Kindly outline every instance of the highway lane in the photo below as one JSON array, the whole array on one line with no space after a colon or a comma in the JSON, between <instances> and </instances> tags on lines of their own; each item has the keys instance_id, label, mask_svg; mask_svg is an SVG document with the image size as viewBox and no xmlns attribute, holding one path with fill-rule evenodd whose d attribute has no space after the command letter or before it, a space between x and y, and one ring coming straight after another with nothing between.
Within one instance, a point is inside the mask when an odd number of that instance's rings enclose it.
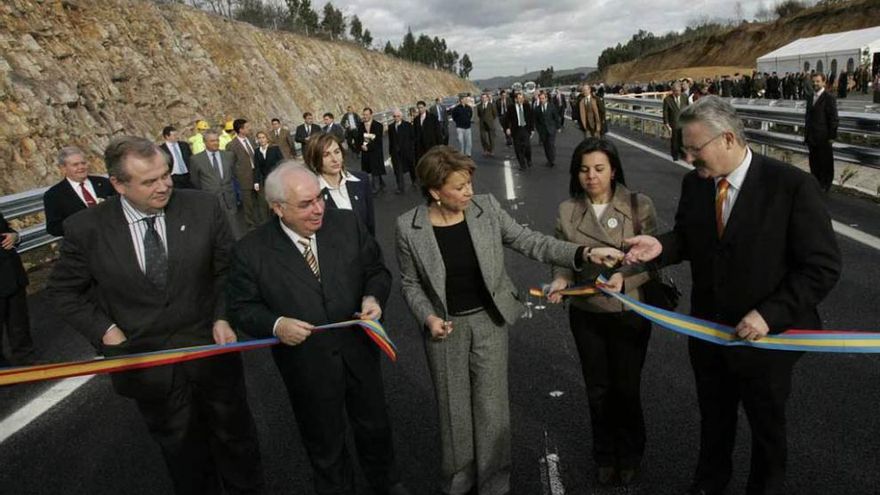
<instances>
[{"instance_id":1,"label":"highway lane","mask_svg":"<svg viewBox=\"0 0 880 495\"><path fill-rule=\"evenodd\" d=\"M577 357L563 308L548 306L510 329L514 494L549 494L546 456L549 452L565 494L620 493L675 494L687 487L695 463L699 419L684 337L654 328L642 383L649 440L640 484L632 490L598 490L592 482L589 418ZM167 493L170 487L158 453L131 402L112 393L107 378L98 376L0 445L0 494ZM875 440L880 430L875 419L880 387L880 356L815 354L805 356L796 369L790 409L790 494L854 494L874 493L880 481L880 444ZM432 393L419 329L407 310L396 284L386 310L388 330L400 349L400 361L383 364L400 465L405 480L417 495L436 491L439 444ZM268 493L312 494L308 463L298 437L288 400L267 351L255 351L245 355L250 402L258 422ZM493 192L517 220L543 232L552 232L557 206L567 195L568 162L577 137L569 122L558 142L558 165L553 170L545 167L540 145L533 143L534 169L519 172L511 149L503 146L495 159L477 158L476 192ZM880 277L879 252L839 235L845 265L841 281L820 308L827 328L880 329L876 282ZM620 144L628 185L654 198L663 229L671 226L684 169L634 147ZM31 298L36 342L54 359L89 356L88 344L51 315L42 293ZM378 234L391 272L398 273L393 250L393 222L397 215L423 200L416 191L399 196L387 192L376 199ZM880 232L876 204L835 194L829 199L833 215L870 233ZM549 269L511 252L507 258L508 270L521 290L549 279ZM0 418L6 416L48 387L40 384L0 389ZM729 493L742 493L748 468L748 430L743 415L735 458L736 473ZM676 266L670 271L687 294L689 282L688 266ZM614 130L664 151L664 142ZM505 175L511 176L516 199L508 201Z\"/></svg>"}]
</instances>

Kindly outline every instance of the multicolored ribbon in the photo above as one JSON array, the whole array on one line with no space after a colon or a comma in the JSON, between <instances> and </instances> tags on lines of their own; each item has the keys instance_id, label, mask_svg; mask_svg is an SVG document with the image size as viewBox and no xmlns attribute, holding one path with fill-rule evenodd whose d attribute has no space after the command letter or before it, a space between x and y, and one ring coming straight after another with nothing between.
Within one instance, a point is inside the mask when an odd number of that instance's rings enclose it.
<instances>
[{"instance_id":1,"label":"multicolored ribbon","mask_svg":"<svg viewBox=\"0 0 880 495\"><path fill-rule=\"evenodd\" d=\"M734 327L662 309L633 299L625 295L602 288L601 283L607 281L600 277L597 285L573 287L566 290L587 293L592 288L594 294L600 292L618 300L625 306L645 318L671 331L719 345L732 346L745 346L764 349L796 351L854 353L880 353L880 333L855 331L806 330L792 329L780 334L770 334L757 341L742 340L737 335Z\"/></svg>"},{"instance_id":2,"label":"multicolored ribbon","mask_svg":"<svg viewBox=\"0 0 880 495\"><path fill-rule=\"evenodd\" d=\"M221 345L208 345L185 348L140 353L110 358L99 358L91 360L44 365L11 368L0 370L0 386L95 374L111 373L151 367L188 361L227 353L240 352L273 346L281 342L276 337ZM360 327L380 349L394 362L397 358L397 349L380 323L372 320L352 320L314 327L313 333L337 328L352 327Z\"/></svg>"},{"instance_id":3,"label":"multicolored ribbon","mask_svg":"<svg viewBox=\"0 0 880 495\"><path fill-rule=\"evenodd\" d=\"M600 290L596 287L592 285L580 286L570 287L557 292L564 296L583 296L594 295L600 293ZM548 284L544 284L539 288L529 288L529 294L534 297L543 298L549 295L550 285Z\"/></svg>"}]
</instances>

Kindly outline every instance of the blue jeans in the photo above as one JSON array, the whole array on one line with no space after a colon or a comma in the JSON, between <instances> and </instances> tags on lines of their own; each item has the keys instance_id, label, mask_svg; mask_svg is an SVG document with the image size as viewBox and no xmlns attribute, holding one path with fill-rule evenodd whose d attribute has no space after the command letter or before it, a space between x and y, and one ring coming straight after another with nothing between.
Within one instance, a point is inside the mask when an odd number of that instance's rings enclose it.
<instances>
[{"instance_id":1,"label":"blue jeans","mask_svg":"<svg viewBox=\"0 0 880 495\"><path fill-rule=\"evenodd\" d=\"M460 128L456 128L457 132L457 137L459 145L460 151L467 156L471 156L472 144L472 136L470 128L464 129Z\"/></svg>"}]
</instances>

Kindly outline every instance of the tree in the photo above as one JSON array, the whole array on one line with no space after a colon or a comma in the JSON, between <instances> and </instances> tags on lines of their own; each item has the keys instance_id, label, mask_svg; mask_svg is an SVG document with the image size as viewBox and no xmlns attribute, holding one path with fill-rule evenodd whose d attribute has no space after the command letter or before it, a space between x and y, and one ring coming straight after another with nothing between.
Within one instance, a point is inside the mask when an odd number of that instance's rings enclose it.
<instances>
[{"instance_id":1,"label":"tree","mask_svg":"<svg viewBox=\"0 0 880 495\"><path fill-rule=\"evenodd\" d=\"M300 6L298 14L299 23L303 33L308 36L313 35L319 32L319 16L312 8L310 0L300 0Z\"/></svg>"},{"instance_id":2,"label":"tree","mask_svg":"<svg viewBox=\"0 0 880 495\"><path fill-rule=\"evenodd\" d=\"M398 55L396 50L393 46L390 41L387 41L383 50L384 54L391 56L397 57Z\"/></svg>"},{"instance_id":3,"label":"tree","mask_svg":"<svg viewBox=\"0 0 880 495\"><path fill-rule=\"evenodd\" d=\"M370 48L371 44L372 46L373 38L369 29L365 29L363 33L362 38L362 45L366 48Z\"/></svg>"},{"instance_id":4,"label":"tree","mask_svg":"<svg viewBox=\"0 0 880 495\"><path fill-rule=\"evenodd\" d=\"M357 15L353 15L351 19L350 24L350 28L349 32L352 38L356 43L361 44L363 39L363 27L361 22Z\"/></svg>"},{"instance_id":5,"label":"tree","mask_svg":"<svg viewBox=\"0 0 880 495\"><path fill-rule=\"evenodd\" d=\"M785 0L774 7L775 13L781 18L787 17L795 14L805 9L807 7L804 4L797 0Z\"/></svg>"},{"instance_id":6,"label":"tree","mask_svg":"<svg viewBox=\"0 0 880 495\"><path fill-rule=\"evenodd\" d=\"M467 79L473 67L472 63L467 53L465 53L462 57L460 61L460 65L459 72L460 77ZM552 71L552 67L550 70Z\"/></svg>"},{"instance_id":7,"label":"tree","mask_svg":"<svg viewBox=\"0 0 880 495\"><path fill-rule=\"evenodd\" d=\"M338 40L344 38L346 24L342 12L334 7L329 1L324 7L323 12L323 18L320 24L321 29L326 36L333 40Z\"/></svg>"},{"instance_id":8,"label":"tree","mask_svg":"<svg viewBox=\"0 0 880 495\"><path fill-rule=\"evenodd\" d=\"M406 60L414 61L416 53L416 45L415 38L410 28L407 33L404 37L402 42L398 50L400 57Z\"/></svg>"}]
</instances>

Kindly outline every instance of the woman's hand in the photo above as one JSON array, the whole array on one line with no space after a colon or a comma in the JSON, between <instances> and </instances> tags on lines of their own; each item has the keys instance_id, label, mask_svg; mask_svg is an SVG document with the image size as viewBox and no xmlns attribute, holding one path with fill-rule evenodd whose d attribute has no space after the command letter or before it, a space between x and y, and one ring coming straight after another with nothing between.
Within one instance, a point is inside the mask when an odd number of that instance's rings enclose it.
<instances>
[{"instance_id":1,"label":"woman's hand","mask_svg":"<svg viewBox=\"0 0 880 495\"><path fill-rule=\"evenodd\" d=\"M430 331L432 340L438 341L443 340L453 331L453 325L451 321L446 321L434 315L430 315L426 321L426 325Z\"/></svg>"},{"instance_id":2,"label":"woman's hand","mask_svg":"<svg viewBox=\"0 0 880 495\"><path fill-rule=\"evenodd\" d=\"M602 265L610 268L615 266L622 261L625 255L622 251L612 247L595 247L595 248L584 249L584 261L598 265Z\"/></svg>"},{"instance_id":3,"label":"woman's hand","mask_svg":"<svg viewBox=\"0 0 880 495\"><path fill-rule=\"evenodd\" d=\"M619 293L623 292L624 286L624 277L620 272L616 272L601 286L605 289L609 291Z\"/></svg>"},{"instance_id":4,"label":"woman's hand","mask_svg":"<svg viewBox=\"0 0 880 495\"><path fill-rule=\"evenodd\" d=\"M547 295L546 296L549 303L556 304L561 303L563 296L558 292L567 288L570 284L570 282L564 278L560 277L556 277L550 285L547 291Z\"/></svg>"}]
</instances>

